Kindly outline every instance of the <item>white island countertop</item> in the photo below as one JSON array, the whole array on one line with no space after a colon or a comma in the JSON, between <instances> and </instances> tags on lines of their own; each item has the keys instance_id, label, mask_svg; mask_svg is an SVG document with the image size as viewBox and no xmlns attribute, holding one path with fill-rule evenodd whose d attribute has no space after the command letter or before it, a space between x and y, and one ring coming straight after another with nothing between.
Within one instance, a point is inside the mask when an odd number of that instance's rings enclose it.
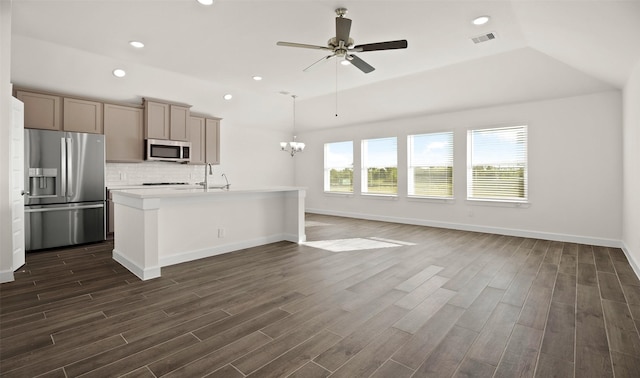
<instances>
[{"instance_id":1,"label":"white island countertop","mask_svg":"<svg viewBox=\"0 0 640 378\"><path fill-rule=\"evenodd\" d=\"M302 187L286 186L260 187L232 187L228 189L221 188L217 186L205 189L201 187L187 186L189 187L153 188L139 188L119 189L113 193L133 198L163 198L184 197L238 194L259 193L282 192L306 190L307 189Z\"/></svg>"},{"instance_id":2,"label":"white island countertop","mask_svg":"<svg viewBox=\"0 0 640 378\"><path fill-rule=\"evenodd\" d=\"M113 258L143 280L159 277L162 267L284 240L298 243L306 241L304 225L305 200L306 188L289 186L236 188L232 186L229 190L217 188L167 188L121 189L112 192L115 213Z\"/></svg>"}]
</instances>

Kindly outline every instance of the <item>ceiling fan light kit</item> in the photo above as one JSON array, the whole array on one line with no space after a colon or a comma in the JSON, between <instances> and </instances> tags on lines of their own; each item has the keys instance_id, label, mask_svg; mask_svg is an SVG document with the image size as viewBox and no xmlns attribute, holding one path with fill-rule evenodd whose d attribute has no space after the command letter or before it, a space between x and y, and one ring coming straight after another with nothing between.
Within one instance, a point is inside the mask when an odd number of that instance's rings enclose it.
<instances>
[{"instance_id":1,"label":"ceiling fan light kit","mask_svg":"<svg viewBox=\"0 0 640 378\"><path fill-rule=\"evenodd\" d=\"M408 44L407 40L400 40L374 43L354 45L354 41L350 36L350 32L352 20L344 17L347 12L347 8L337 8L335 11L337 15L336 20L336 35L328 40L327 46L323 46L280 41L276 44L280 46L324 50L329 51L332 53L315 62L302 71L306 71L313 67L317 64L333 57L343 58L364 73L370 73L376 69L354 54L363 52L374 51L398 49L403 49L407 48Z\"/></svg>"}]
</instances>

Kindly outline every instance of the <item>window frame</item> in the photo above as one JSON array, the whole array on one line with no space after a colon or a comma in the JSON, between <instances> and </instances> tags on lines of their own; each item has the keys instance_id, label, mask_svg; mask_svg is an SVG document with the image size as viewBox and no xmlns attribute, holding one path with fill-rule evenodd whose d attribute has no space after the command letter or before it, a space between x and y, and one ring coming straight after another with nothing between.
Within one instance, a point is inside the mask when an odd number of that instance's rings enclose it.
<instances>
[{"instance_id":1,"label":"window frame","mask_svg":"<svg viewBox=\"0 0 640 378\"><path fill-rule=\"evenodd\" d=\"M324 143L324 155L323 178L323 189L325 193L334 194L341 194L350 195L354 194L354 175L355 171L354 166L354 143L353 139L348 141L330 142ZM351 191L343 191L331 190L331 170L339 168L342 169L348 169L348 166L328 166L328 156L327 152L331 145L345 144L350 142L351 146Z\"/></svg>"},{"instance_id":2,"label":"window frame","mask_svg":"<svg viewBox=\"0 0 640 378\"><path fill-rule=\"evenodd\" d=\"M438 131L416 134L407 135L407 196L410 198L443 200L451 200L455 199L455 149L454 142L455 134L453 130L447 131ZM450 195L436 195L416 194L415 187L414 174L413 169L426 166L414 163L413 155L414 151L414 137L430 136L434 136L438 135L447 135L450 146L448 153L447 158L450 163L451 170L450 179L451 191Z\"/></svg>"},{"instance_id":3,"label":"window frame","mask_svg":"<svg viewBox=\"0 0 640 378\"><path fill-rule=\"evenodd\" d=\"M398 136L390 136L388 137L370 138L361 140L361 159L360 163L361 179L360 194L367 196L396 197L398 197L399 186L398 183ZM367 156L369 149L368 143L372 141L391 140L395 140L395 161L393 165L384 167L369 166ZM369 192L369 168L395 168L395 192L388 193L386 192Z\"/></svg>"},{"instance_id":4,"label":"window frame","mask_svg":"<svg viewBox=\"0 0 640 378\"><path fill-rule=\"evenodd\" d=\"M529 203L529 188L528 184L529 164L529 129L527 124L485 127L467 129L467 190L466 197L467 201L477 202L498 203L512 203L517 205ZM510 129L524 129L524 138L522 138L524 143L522 148L524 157L520 163L517 157L513 159L515 165L524 163L522 177L523 193L523 197L504 196L506 197L492 196L472 196L474 181L474 163L473 159L474 143L474 132L478 132L487 133L491 131L507 130Z\"/></svg>"}]
</instances>

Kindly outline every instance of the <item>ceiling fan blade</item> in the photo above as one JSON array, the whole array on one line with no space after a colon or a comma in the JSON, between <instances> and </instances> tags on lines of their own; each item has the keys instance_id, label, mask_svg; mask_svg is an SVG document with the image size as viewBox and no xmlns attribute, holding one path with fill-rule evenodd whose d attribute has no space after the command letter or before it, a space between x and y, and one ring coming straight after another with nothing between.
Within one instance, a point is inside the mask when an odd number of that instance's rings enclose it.
<instances>
[{"instance_id":1,"label":"ceiling fan blade","mask_svg":"<svg viewBox=\"0 0 640 378\"><path fill-rule=\"evenodd\" d=\"M302 48L312 49L325 50L332 50L332 49L326 46L322 46L306 44L296 43L278 41L277 44L279 46L293 47Z\"/></svg>"},{"instance_id":2,"label":"ceiling fan blade","mask_svg":"<svg viewBox=\"0 0 640 378\"><path fill-rule=\"evenodd\" d=\"M351 51L363 52L370 51L388 50L395 49L402 49L407 48L408 44L407 40L398 40L394 41L382 42L376 43L364 44L355 46Z\"/></svg>"},{"instance_id":3,"label":"ceiling fan blade","mask_svg":"<svg viewBox=\"0 0 640 378\"><path fill-rule=\"evenodd\" d=\"M346 59L350 61L350 63L359 69L364 73L366 74L371 72L375 70L375 68L370 65L363 60L358 57L354 55L348 55Z\"/></svg>"},{"instance_id":4,"label":"ceiling fan blade","mask_svg":"<svg viewBox=\"0 0 640 378\"><path fill-rule=\"evenodd\" d=\"M326 56L313 63L304 69L302 70L305 72L306 72L319 63L322 62L326 61L332 57L333 57L337 54L332 54L327 56Z\"/></svg>"},{"instance_id":5,"label":"ceiling fan blade","mask_svg":"<svg viewBox=\"0 0 640 378\"><path fill-rule=\"evenodd\" d=\"M336 41L339 45L339 41L343 41L345 46L348 44L349 40L350 31L352 20L347 18L341 17L336 17Z\"/></svg>"}]
</instances>

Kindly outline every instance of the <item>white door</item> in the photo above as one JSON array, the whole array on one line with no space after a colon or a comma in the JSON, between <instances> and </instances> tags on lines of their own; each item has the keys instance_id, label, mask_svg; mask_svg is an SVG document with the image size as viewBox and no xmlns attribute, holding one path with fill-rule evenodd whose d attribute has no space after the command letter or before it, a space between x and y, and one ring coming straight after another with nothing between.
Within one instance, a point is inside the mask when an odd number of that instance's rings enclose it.
<instances>
[{"instance_id":1,"label":"white door","mask_svg":"<svg viewBox=\"0 0 640 378\"><path fill-rule=\"evenodd\" d=\"M24 141L24 104L20 101L12 97L11 147L11 199L12 240L13 260L12 266L14 271L18 269L25 264L25 237L24 214Z\"/></svg>"}]
</instances>

